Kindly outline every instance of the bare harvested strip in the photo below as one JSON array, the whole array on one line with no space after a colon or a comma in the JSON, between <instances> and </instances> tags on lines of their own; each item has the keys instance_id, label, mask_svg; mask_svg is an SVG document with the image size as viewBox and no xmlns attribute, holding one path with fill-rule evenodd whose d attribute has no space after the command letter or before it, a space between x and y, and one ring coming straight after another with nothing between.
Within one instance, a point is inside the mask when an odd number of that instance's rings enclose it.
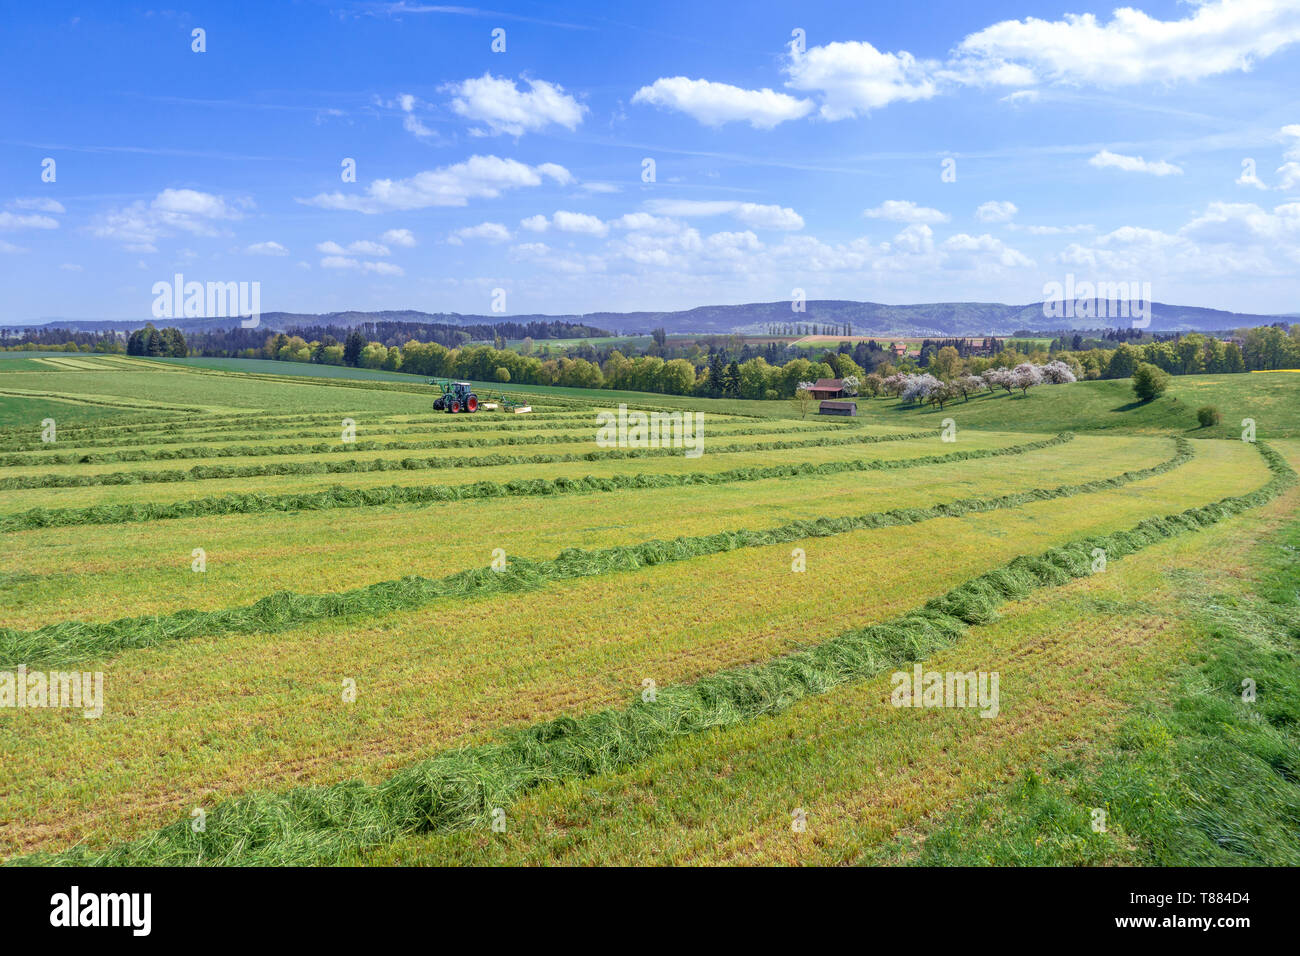
<instances>
[{"instance_id":1,"label":"bare harvested strip","mask_svg":"<svg viewBox=\"0 0 1300 956\"><path fill-rule=\"evenodd\" d=\"M30 631L0 628L0 666L60 664L203 635L279 631L321 619L377 615L425 606L443 597L465 598L540 589L550 582L630 570L739 549L842 534L858 530L919 523L926 520L1012 508L1033 502L1104 491L1171 471L1193 458L1190 443L1177 438L1175 455L1155 466L1089 482L985 498L969 498L930 506L794 522L765 530L742 530L591 551L571 547L549 562L516 558L502 571L480 568L461 571L435 581L416 575L331 594L307 595L279 592L246 607L207 611L188 611L102 622L61 622Z\"/></svg>"},{"instance_id":2,"label":"bare harvested strip","mask_svg":"<svg viewBox=\"0 0 1300 956\"><path fill-rule=\"evenodd\" d=\"M377 488L335 488L320 492L285 495L239 494L156 504L125 504L55 509L35 508L20 513L0 516L0 533L34 528L89 524L110 524L162 520L181 517L263 512L321 510L492 497L566 494L652 487L700 485L810 474L824 474L914 467L941 461L960 461L1019 454L1072 440L1073 435L1063 434L1051 439L1001 448L960 452L947 455L888 460L875 459L745 468L728 471L661 474L631 474L597 477L520 480L505 483L487 482L454 485L388 486Z\"/></svg>"},{"instance_id":3,"label":"bare harvested strip","mask_svg":"<svg viewBox=\"0 0 1300 956\"><path fill-rule=\"evenodd\" d=\"M565 717L509 734L504 741L441 754L403 770L374 787L357 781L248 796L220 804L207 814L204 832L194 832L188 816L138 841L101 850L79 847L55 857L39 854L23 862L120 865L239 864L302 864L335 861L359 849L383 845L408 834L451 831L484 824L493 808L509 806L518 797L541 786L620 771L682 739L718 727L735 726L759 716L780 713L798 701L922 658L954 644L970 626L991 620L998 606L1040 588L1058 586L1091 574L1094 549L1100 548L1112 559L1130 555L1160 541L1204 528L1270 501L1296 482L1296 475L1280 455L1261 444L1257 446L1273 476L1258 490L1164 517L1145 519L1127 530L1078 540L1034 557L1024 556L955 588L900 619L847 631L807 649L762 664L719 672L690 685L663 688L654 699L577 718Z\"/></svg>"},{"instance_id":4,"label":"bare harvested strip","mask_svg":"<svg viewBox=\"0 0 1300 956\"><path fill-rule=\"evenodd\" d=\"M262 465L196 466L187 470L148 471L144 469L110 473L20 475L0 478L0 490L158 483L284 475L336 474L383 471L419 470L596 461L639 458L680 457L683 450L669 447L638 449L604 449L589 452L528 455L509 455L493 454L468 457L382 458L279 463ZM711 447L710 454L729 454L759 450L782 450L917 439L930 436L931 432L913 432L891 435L872 435L862 434L742 443ZM747 429L726 433L724 437L744 434L767 435L772 433ZM493 443L468 441L444 443L430 442L441 447Z\"/></svg>"}]
</instances>

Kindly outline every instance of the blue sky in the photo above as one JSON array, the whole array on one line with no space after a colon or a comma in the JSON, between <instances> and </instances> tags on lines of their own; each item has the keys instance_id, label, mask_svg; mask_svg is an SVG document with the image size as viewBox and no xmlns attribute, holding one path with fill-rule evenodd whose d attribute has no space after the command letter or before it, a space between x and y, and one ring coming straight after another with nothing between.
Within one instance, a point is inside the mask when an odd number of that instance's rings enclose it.
<instances>
[{"instance_id":1,"label":"blue sky","mask_svg":"<svg viewBox=\"0 0 1300 956\"><path fill-rule=\"evenodd\" d=\"M8 106L0 144L0 273L4 278L3 323L68 318L148 318L156 281L259 281L262 310L408 309L490 313L495 289L505 290L505 314L652 310L808 296L898 303L957 300L1035 302L1051 280L1150 281L1155 300L1261 312L1300 312L1300 0L1218 0L1212 3L1141 2L1128 13L1088 1L968 3L493 3L491 8L305 1L282 4L191 5L170 12L127 3L6 5L0 43ZM341 179L346 158L356 161L356 182ZM41 181L44 159L54 159L54 182ZM204 30L205 52L193 52L193 29ZM504 30L505 52L491 50L495 29ZM654 160L654 182L643 181L644 160Z\"/></svg>"}]
</instances>

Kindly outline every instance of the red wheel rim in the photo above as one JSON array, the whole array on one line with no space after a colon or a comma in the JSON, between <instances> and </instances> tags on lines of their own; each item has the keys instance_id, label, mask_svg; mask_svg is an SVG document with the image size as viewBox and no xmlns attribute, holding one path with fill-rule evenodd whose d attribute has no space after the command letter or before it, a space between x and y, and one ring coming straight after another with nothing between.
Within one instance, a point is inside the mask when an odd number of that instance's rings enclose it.
<instances>
[{"instance_id":1,"label":"red wheel rim","mask_svg":"<svg viewBox=\"0 0 1300 956\"><path fill-rule=\"evenodd\" d=\"M452 412L457 414L460 410L460 406L459 402L452 402Z\"/></svg>"},{"instance_id":2,"label":"red wheel rim","mask_svg":"<svg viewBox=\"0 0 1300 956\"><path fill-rule=\"evenodd\" d=\"M472 412L476 411L478 406L478 402L476 397L470 397L467 403L467 407L468 411Z\"/></svg>"}]
</instances>

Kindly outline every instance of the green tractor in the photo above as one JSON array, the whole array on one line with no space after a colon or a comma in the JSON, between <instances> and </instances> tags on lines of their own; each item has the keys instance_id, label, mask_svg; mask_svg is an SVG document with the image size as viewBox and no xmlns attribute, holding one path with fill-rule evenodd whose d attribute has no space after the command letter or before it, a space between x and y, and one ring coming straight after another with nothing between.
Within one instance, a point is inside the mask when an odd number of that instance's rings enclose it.
<instances>
[{"instance_id":1,"label":"green tractor","mask_svg":"<svg viewBox=\"0 0 1300 956\"><path fill-rule=\"evenodd\" d=\"M471 384L467 382L457 382L440 379L434 379L429 383L439 387L441 394L433 403L433 409L450 413L468 412L472 413L479 410L479 401L477 395L473 393Z\"/></svg>"}]
</instances>

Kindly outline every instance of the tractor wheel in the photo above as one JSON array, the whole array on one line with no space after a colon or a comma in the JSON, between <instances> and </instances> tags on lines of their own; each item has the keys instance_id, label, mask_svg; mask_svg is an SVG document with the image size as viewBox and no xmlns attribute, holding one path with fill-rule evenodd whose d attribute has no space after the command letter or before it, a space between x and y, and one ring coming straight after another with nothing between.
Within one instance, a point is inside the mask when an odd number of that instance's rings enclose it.
<instances>
[{"instance_id":1,"label":"tractor wheel","mask_svg":"<svg viewBox=\"0 0 1300 956\"><path fill-rule=\"evenodd\" d=\"M479 402L476 395L471 394L467 397L466 406L466 410L472 413L477 411Z\"/></svg>"},{"instance_id":2,"label":"tractor wheel","mask_svg":"<svg viewBox=\"0 0 1300 956\"><path fill-rule=\"evenodd\" d=\"M433 407L434 410L439 411L443 410L444 405L444 401L442 397L437 398L439 399L434 400Z\"/></svg>"},{"instance_id":3,"label":"tractor wheel","mask_svg":"<svg viewBox=\"0 0 1300 956\"><path fill-rule=\"evenodd\" d=\"M451 413L459 413L461 409L460 402L456 400L453 400L451 406Z\"/></svg>"}]
</instances>

